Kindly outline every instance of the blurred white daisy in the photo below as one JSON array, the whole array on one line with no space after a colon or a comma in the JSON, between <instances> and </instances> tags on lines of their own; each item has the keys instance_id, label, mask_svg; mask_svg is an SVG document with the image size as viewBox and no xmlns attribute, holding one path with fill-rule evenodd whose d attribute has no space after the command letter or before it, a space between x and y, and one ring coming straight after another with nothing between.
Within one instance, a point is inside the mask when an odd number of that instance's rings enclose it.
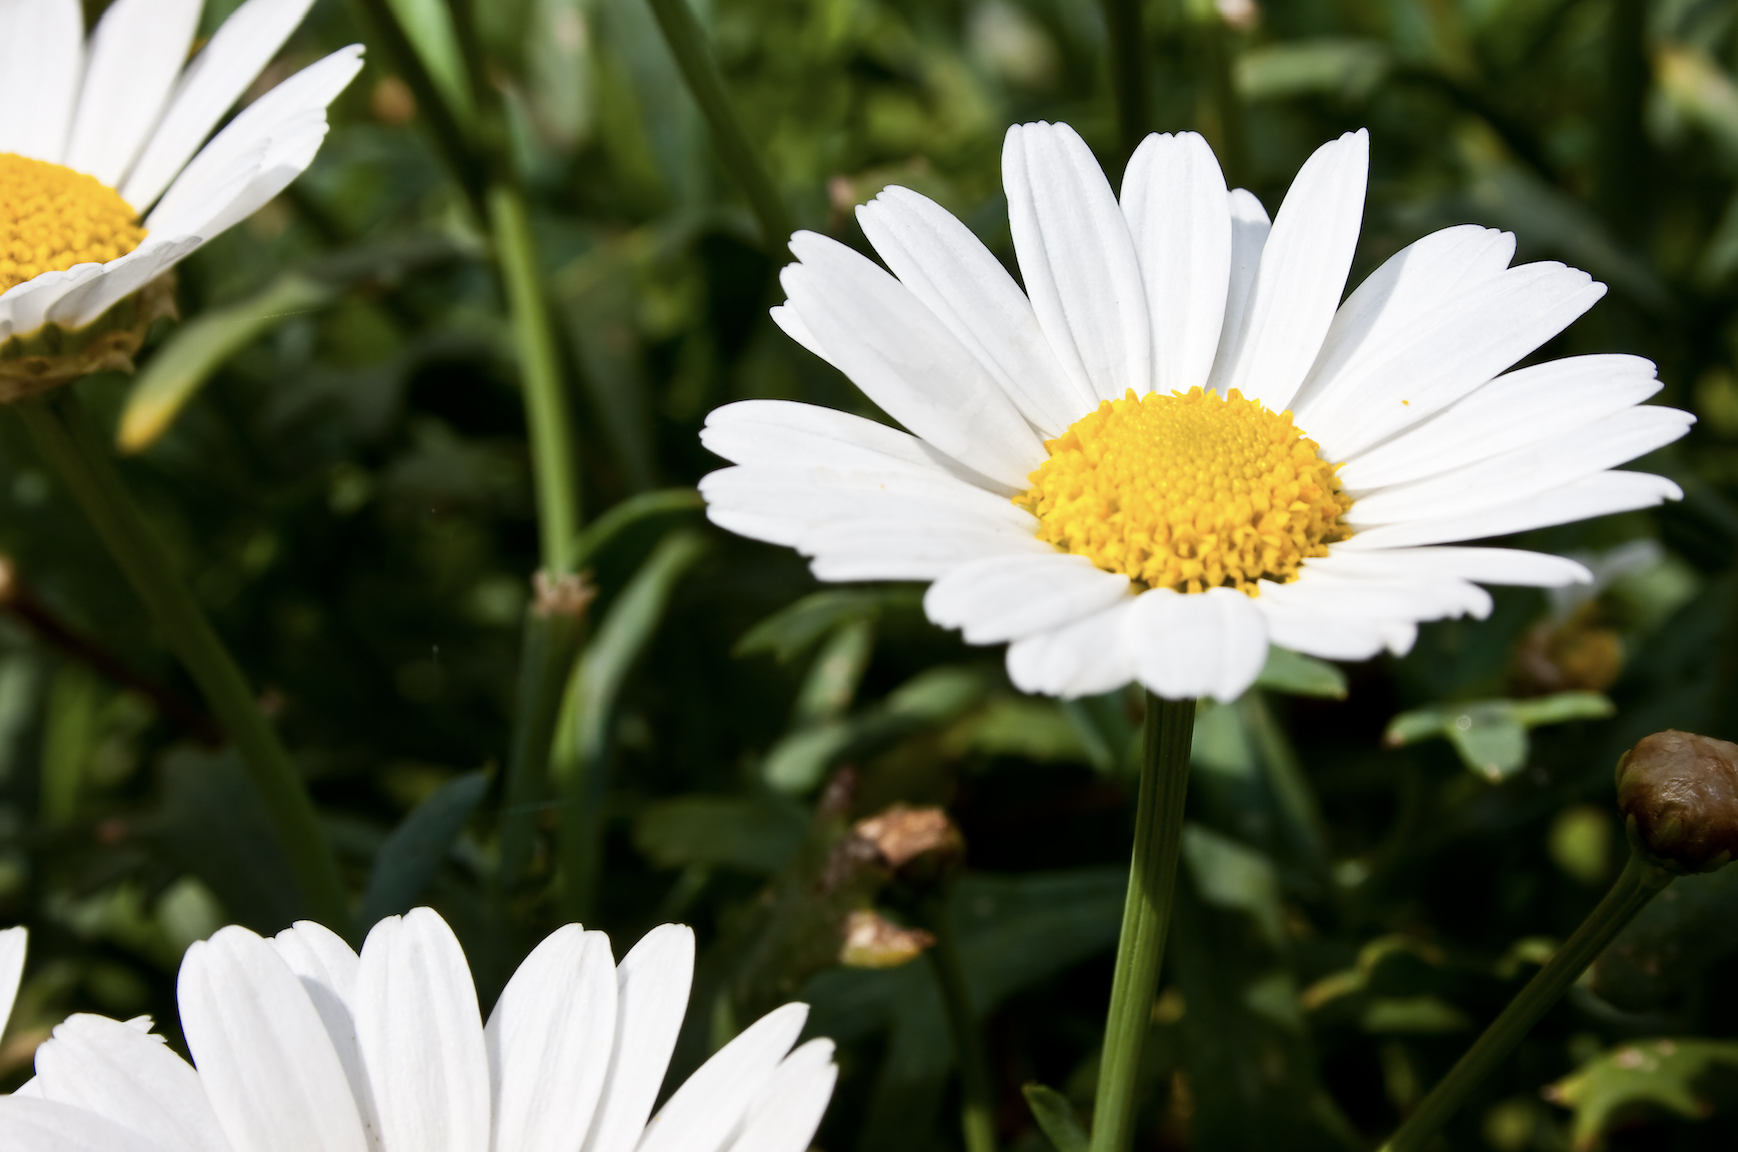
<instances>
[{"instance_id":1,"label":"blurred white daisy","mask_svg":"<svg viewBox=\"0 0 1738 1152\"><path fill-rule=\"evenodd\" d=\"M1195 134L1149 136L1129 162L1119 203L1086 146L1068 126L1035 123L1008 130L1002 168L1024 291L965 226L929 199L894 186L857 211L864 232L892 273L827 237L798 232L775 319L790 336L839 369L909 433L842 412L786 401L746 400L711 413L702 441L734 465L701 481L713 522L747 536L799 549L823 581L928 580L927 615L978 644L1009 642L1007 670L1020 689L1061 696L1101 693L1136 680L1163 697L1237 697L1258 676L1270 643L1336 660L1409 650L1420 621L1490 610L1482 583L1554 586L1589 579L1584 566L1564 558L1510 549L1441 546L1657 504L1682 493L1666 478L1611 468L1682 436L1693 416L1640 403L1658 390L1652 363L1625 355L1580 356L1501 374L1570 324L1605 292L1584 273L1553 262L1510 267L1514 237L1472 225L1440 230L1399 252L1340 304L1362 217L1369 145L1363 131L1323 146L1304 164L1272 224L1253 194L1228 190L1210 148Z\"/></svg>"},{"instance_id":2,"label":"blurred white daisy","mask_svg":"<svg viewBox=\"0 0 1738 1152\"><path fill-rule=\"evenodd\" d=\"M0 931L0 1036L4 1036L21 982L27 947L27 930L21 926Z\"/></svg>"},{"instance_id":3,"label":"blurred white daisy","mask_svg":"<svg viewBox=\"0 0 1738 1152\"><path fill-rule=\"evenodd\" d=\"M167 292L152 293L148 306L116 318L82 342L64 334L86 329L205 242L264 206L309 165L327 132L326 109L361 68L361 45L349 46L292 76L249 105L202 148L207 136L266 67L304 17L313 0L247 0L189 63L203 0L114 0L86 42L80 0L0 0L0 399L12 399L131 355L144 325L167 310Z\"/></svg>"},{"instance_id":4,"label":"blurred white daisy","mask_svg":"<svg viewBox=\"0 0 1738 1152\"><path fill-rule=\"evenodd\" d=\"M11 1152L646 1152L805 1152L837 1078L830 1041L816 1039L791 1050L806 1020L807 1006L792 1003L767 1015L720 1050L678 1089L648 1123L688 1002L694 952L691 930L670 924L653 930L616 966L606 936L570 924L543 940L512 977L485 1026L459 942L437 914L422 908L374 926L360 956L318 924L301 923L269 940L232 926L189 948L179 976L179 1010L192 1066L140 1027L86 1014L70 1017L38 1051L30 1093L0 1099L0 1146Z\"/></svg>"}]
</instances>

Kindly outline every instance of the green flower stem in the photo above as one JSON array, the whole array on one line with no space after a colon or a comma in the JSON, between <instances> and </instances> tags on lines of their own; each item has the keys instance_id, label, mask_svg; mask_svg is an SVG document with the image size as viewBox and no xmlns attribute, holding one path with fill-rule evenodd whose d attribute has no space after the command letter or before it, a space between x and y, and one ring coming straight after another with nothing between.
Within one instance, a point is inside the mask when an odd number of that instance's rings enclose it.
<instances>
[{"instance_id":1,"label":"green flower stem","mask_svg":"<svg viewBox=\"0 0 1738 1152\"><path fill-rule=\"evenodd\" d=\"M950 892L925 900L925 919L936 940L928 954L940 990L961 1077L961 1125L966 1152L995 1152L994 1092L985 1045L971 1001L954 929Z\"/></svg>"},{"instance_id":2,"label":"green flower stem","mask_svg":"<svg viewBox=\"0 0 1738 1152\"><path fill-rule=\"evenodd\" d=\"M748 136L741 119L726 90L720 70L698 22L686 0L648 0L665 38L691 93L707 120L721 164L744 192L761 227L765 249L776 259L783 259L793 228L788 212L763 161Z\"/></svg>"},{"instance_id":3,"label":"green flower stem","mask_svg":"<svg viewBox=\"0 0 1738 1152\"><path fill-rule=\"evenodd\" d=\"M1132 1143L1134 1118L1134 1084L1158 982L1175 885L1196 707L1195 700L1169 701L1148 693L1134 844L1093 1115L1090 1152L1127 1152Z\"/></svg>"},{"instance_id":4,"label":"green flower stem","mask_svg":"<svg viewBox=\"0 0 1738 1152\"><path fill-rule=\"evenodd\" d=\"M580 530L578 455L574 440L567 392L561 376L560 360L525 203L517 188L497 183L488 192L490 222L519 354L531 449L543 566L553 576L573 573Z\"/></svg>"},{"instance_id":5,"label":"green flower stem","mask_svg":"<svg viewBox=\"0 0 1738 1152\"><path fill-rule=\"evenodd\" d=\"M271 816L277 836L296 876L309 916L345 935L353 925L338 868L301 776L258 707L252 690L191 594L176 576L170 559L128 495L102 441L85 416L71 386L14 405L32 435L40 453L62 477L108 549L162 629L238 751Z\"/></svg>"},{"instance_id":6,"label":"green flower stem","mask_svg":"<svg viewBox=\"0 0 1738 1152\"><path fill-rule=\"evenodd\" d=\"M1124 160L1131 155L1147 133L1148 115L1148 93L1146 71L1146 45L1139 0L1105 0L1110 52L1109 66L1120 142Z\"/></svg>"},{"instance_id":7,"label":"green flower stem","mask_svg":"<svg viewBox=\"0 0 1738 1152\"><path fill-rule=\"evenodd\" d=\"M502 893L511 892L530 863L534 817L548 776L557 719L561 711L564 687L578 657L584 630L583 614L540 611L534 608L527 610L519 671L519 693L504 787L499 833L500 849L498 884Z\"/></svg>"},{"instance_id":8,"label":"green flower stem","mask_svg":"<svg viewBox=\"0 0 1738 1152\"><path fill-rule=\"evenodd\" d=\"M1234 73L1234 48L1236 32L1218 17L1216 10L1209 4L1209 14L1200 30L1212 89L1213 102L1219 124L1218 152L1228 186L1235 188L1249 181L1249 165L1247 137L1242 101L1237 91Z\"/></svg>"},{"instance_id":9,"label":"green flower stem","mask_svg":"<svg viewBox=\"0 0 1738 1152\"><path fill-rule=\"evenodd\" d=\"M1382 1148L1382 1152L1412 1152L1424 1148L1443 1123L1462 1105L1467 1097L1531 1030L1543 1015L1653 897L1671 882L1673 875L1634 852L1624 870L1602 901L1435 1087Z\"/></svg>"}]
</instances>

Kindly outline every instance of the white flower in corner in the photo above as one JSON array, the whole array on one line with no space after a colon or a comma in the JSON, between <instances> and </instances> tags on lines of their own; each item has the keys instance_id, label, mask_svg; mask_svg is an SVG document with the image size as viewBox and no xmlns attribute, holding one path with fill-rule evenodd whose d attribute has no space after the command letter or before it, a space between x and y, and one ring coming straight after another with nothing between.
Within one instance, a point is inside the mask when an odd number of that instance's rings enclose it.
<instances>
[{"instance_id":1,"label":"white flower in corner","mask_svg":"<svg viewBox=\"0 0 1738 1152\"><path fill-rule=\"evenodd\" d=\"M928 617L980 645L1006 642L1009 677L1023 690L1067 697L1105 692L1135 680L1165 698L1235 698L1256 679L1271 644L1339 660L1410 649L1419 622L1491 609L1483 583L1555 586L1589 579L1584 566L1560 557L1503 548L1443 546L1652 505L1682 495L1669 479L1613 468L1680 437L1694 417L1641 403L1659 389L1651 362L1625 355L1582 356L1506 371L1575 320L1605 292L1584 273L1553 262L1510 267L1514 237L1472 225L1439 230L1398 253L1341 303L1362 217L1369 150L1364 131L1324 145L1304 164L1272 223L1253 194L1227 190L1214 154L1198 135L1149 136L1129 163L1119 201L1085 144L1066 124L1011 127L1002 157L1011 228L1024 290L964 225L924 196L894 186L857 211L863 231L890 271L825 236L796 233L775 318L790 336L840 370L905 430L817 406L760 399L731 404L710 414L702 442L735 465L701 481L713 522L746 536L799 549L823 581L923 580Z\"/></svg>"},{"instance_id":2,"label":"white flower in corner","mask_svg":"<svg viewBox=\"0 0 1738 1152\"><path fill-rule=\"evenodd\" d=\"M235 11L189 63L203 0L114 0L86 42L80 0L0 0L0 400L25 395L136 350L143 325L162 313L162 303L112 322L97 334L110 337L67 366L47 362L67 358L64 339L52 344L53 357L26 342L47 325L82 331L212 238L262 207L308 167L327 133L326 109L361 68L361 45L346 47L285 80L239 113L207 144L207 137L300 25L313 0L250 0Z\"/></svg>"},{"instance_id":3,"label":"white flower in corner","mask_svg":"<svg viewBox=\"0 0 1738 1152\"><path fill-rule=\"evenodd\" d=\"M691 930L670 924L653 930L616 966L606 936L570 924L545 939L515 972L485 1026L459 942L437 913L422 908L374 926L359 957L332 932L303 922L269 940L233 926L190 948L181 967L177 999L192 1065L138 1027L95 1016L72 1016L37 1051L33 1098L0 1098L0 1149L24 1152L805 1152L837 1078L830 1041L817 1039L791 1050L806 1020L807 1006L793 1003L770 1013L718 1052L676 1091L648 1123L687 1005L695 951Z\"/></svg>"}]
</instances>

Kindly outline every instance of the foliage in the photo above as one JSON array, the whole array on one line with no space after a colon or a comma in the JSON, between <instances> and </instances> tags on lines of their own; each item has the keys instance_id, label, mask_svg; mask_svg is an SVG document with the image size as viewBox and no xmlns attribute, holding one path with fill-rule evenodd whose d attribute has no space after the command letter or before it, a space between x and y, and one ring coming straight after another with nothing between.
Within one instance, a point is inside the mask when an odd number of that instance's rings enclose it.
<instances>
[{"instance_id":1,"label":"foliage","mask_svg":"<svg viewBox=\"0 0 1738 1152\"><path fill-rule=\"evenodd\" d=\"M1090 1101L1126 868L1139 699L1127 693L1069 703L1020 697L990 651L925 623L917 587L820 588L796 556L706 527L690 489L716 462L697 442L706 412L735 397L791 397L875 416L851 386L770 324L777 271L643 0L321 0L284 57L296 65L367 34L370 60L309 175L181 268L182 325L158 329L136 380L105 374L79 384L86 405L129 451L121 470L294 751L364 917L432 902L462 936L487 1006L526 948L577 908L623 952L652 924L679 919L698 928L703 962L677 1063L691 1068L787 985L815 1006L812 1029L841 1041L842 1081L817 1145L835 1151L959 1147L959 1086L933 965L844 969L798 919L867 903L893 923L951 930L989 1052L999 1140L1024 1152L1047 1148L1021 1088L1062 1143ZM1200 130L1271 211L1314 146L1363 124L1372 130L1371 194L1353 279L1428 230L1469 220L1516 231L1522 257L1575 263L1611 285L1609 297L1538 357L1621 349L1656 360L1668 402L1699 414L1690 438L1638 464L1682 483L1683 503L1510 540L1584 559L1600 580L1558 595L1498 589L1490 619L1425 625L1411 654L1340 668L1276 652L1257 690L1199 716L1180 908L1142 1072L1141 1148L1358 1148L1377 1144L1596 901L1621 861L1610 767L1639 736L1668 727L1738 737L1738 5L1729 0L1148 0L1143 9L1152 127ZM58 481L11 417L0 419L0 547L14 567L0 633L0 922L29 924L33 959L0 1071L16 1087L45 1028L72 1010L154 1015L174 1036L174 969L184 945L230 920L273 931L303 911L269 821L156 632ZM1074 123L1114 174L1120 162L1103 11L1089 0L715 0L695 7L748 133L797 223L865 247L851 210L890 182L913 186L957 212L1011 265L998 151L1005 124L1038 117ZM1728 963L1738 888L1716 876L1681 880L1543 1023L1446 1132L1453 1148L1725 1148L1735 1128L1720 1079L1738 1023ZM592 605L545 781L506 805L522 637L539 550L516 342L475 189L450 173L438 112L509 161L527 197L576 427ZM966 842L958 883L868 871L823 900L802 898L856 821L898 803L945 806ZM421 88L377 36L380 12L396 12L432 66ZM526 865L507 879L496 868L514 820L529 824ZM207 32L233 2L211 0Z\"/></svg>"}]
</instances>

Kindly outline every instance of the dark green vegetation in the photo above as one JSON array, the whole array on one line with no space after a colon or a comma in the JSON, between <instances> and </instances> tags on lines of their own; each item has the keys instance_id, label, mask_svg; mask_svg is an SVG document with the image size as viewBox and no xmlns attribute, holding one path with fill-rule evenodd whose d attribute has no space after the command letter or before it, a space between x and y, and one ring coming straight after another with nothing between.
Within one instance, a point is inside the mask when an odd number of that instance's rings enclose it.
<instances>
[{"instance_id":1,"label":"dark green vegetation","mask_svg":"<svg viewBox=\"0 0 1738 1152\"><path fill-rule=\"evenodd\" d=\"M683 1067L770 1005L800 994L841 1047L841 1087L818 1144L831 1152L960 1147L962 1099L936 965L838 967L840 919L853 909L939 930L983 1022L994 1130L1003 1148L1042 1149L1020 1088L1034 1079L1089 1104L1128 858L1136 695L1062 705L1013 693L994 650L971 649L923 621L915 588L819 589L796 556L707 528L689 486L715 465L695 436L708 409L735 397L780 395L866 412L862 397L768 322L777 265L748 200L726 174L646 0L322 1L287 55L297 65L366 33L371 55L312 171L283 197L182 266L180 327L165 326L141 361L157 413L186 404L122 473L255 686L308 781L363 921L427 901L460 931L487 1005L522 952L573 916L609 931L619 954L657 921L695 924L704 950ZM699 23L790 218L861 245L849 208L894 181L935 196L1011 262L998 162L1003 127L1024 118L1067 119L1119 170L1118 92L1145 92L1146 127L1200 130L1271 211L1313 147L1359 125L1372 130L1371 194L1354 280L1425 231L1468 220L1515 230L1523 259L1560 258L1610 284L1610 296L1540 356L1632 350L1659 362L1664 402L1698 412L1691 437L1639 465L1680 481L1683 504L1530 535L1517 544L1587 557L1603 578L1592 597L1499 591L1491 620L1426 626L1412 655L1343 669L1275 661L1261 690L1199 715L1179 902L1147 1050L1137 1148L1373 1148L1596 903L1624 859L1611 766L1635 739L1666 726L1738 738L1738 5L1726 0L1281 0L1264 5L1152 0L1127 58L1145 72L1113 86L1106 13L1090 0L715 0ZM155 1014L174 1035L173 972L184 944L229 919L272 932L302 913L291 870L239 765L214 745L198 696L18 421L0 418L0 544L15 570L0 640L0 922L30 924L33 962L0 1067L14 1086L43 1027L72 1010ZM1738 1132L1738 869L1674 883L1445 1130L1455 1149L1729 1148ZM584 535L541 544L521 383L527 339L510 321L490 209L518 181L555 330L553 373L575 432ZM578 674L547 759L532 752L506 801L516 731L538 726L520 683L559 686L574 637L527 623L530 574L543 562L593 573ZM899 803L944 806L964 836L964 872L835 867L850 823ZM136 382L105 375L79 387L103 435L117 428ZM397 46L381 19L396 10L421 20Z\"/></svg>"}]
</instances>

